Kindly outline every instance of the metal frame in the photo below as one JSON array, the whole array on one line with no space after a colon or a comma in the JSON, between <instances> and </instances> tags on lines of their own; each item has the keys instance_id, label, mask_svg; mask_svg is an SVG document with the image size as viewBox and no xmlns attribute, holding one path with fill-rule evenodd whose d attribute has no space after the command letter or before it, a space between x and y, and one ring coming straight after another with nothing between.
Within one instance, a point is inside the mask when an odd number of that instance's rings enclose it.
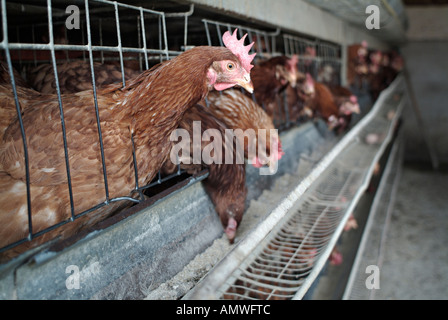
<instances>
[{"instance_id":1,"label":"metal frame","mask_svg":"<svg viewBox=\"0 0 448 320\"><path fill-rule=\"evenodd\" d=\"M85 19L87 27L87 45L54 44L52 5L51 0L47 0L47 14L49 34L49 44L23 43L10 43L8 37L8 25L6 7L6 0L1 0L1 7L3 39L0 43L0 49L4 50L10 78L21 131L25 158L25 171L27 194L28 224L28 237L10 244L0 249L0 252L6 251L18 245L31 240L43 234L61 226L110 203L120 201L130 201L134 203L141 203L145 198L142 191L169 180L183 173L178 165L177 172L162 178L160 171L156 180L145 186L138 186L138 173L135 165L136 161L133 139L132 138L134 166L136 185L134 191L139 193L139 198L125 197L110 198L108 189L107 172L105 162L103 142L99 114L93 63L93 51L101 51L118 52L122 74L123 87L125 85L124 72L124 63L123 52L143 53L145 60L145 65L148 69L148 54L156 54L163 55L166 60L175 55L182 53L180 51L169 51L166 28L165 17L185 17L185 30L187 30L188 16L193 13L193 5L189 11L184 13L173 13L165 15L165 13L116 2L104 0L85 0ZM56 83L56 92L60 113L60 119L62 127L67 179L70 201L71 217L37 233L33 233L30 187L29 161L25 130L22 119L20 104L16 88L16 83L14 77L10 50L49 50ZM65 121L57 70L56 50L68 50L88 52L93 89L94 103L100 148L106 198L105 201L81 213L75 214L71 181L70 167L68 155ZM116 47L110 46L92 46L89 2L94 2L112 6L115 16L117 37L118 43ZM139 13L140 28L143 44L142 48L123 47L121 41L119 7L131 9ZM145 29L145 13L157 16L161 22L161 29L159 24L159 39L163 39L163 49L155 49L147 48ZM185 31L185 44L187 39Z\"/></svg>"},{"instance_id":2,"label":"metal frame","mask_svg":"<svg viewBox=\"0 0 448 320\"><path fill-rule=\"evenodd\" d=\"M255 59L262 59L269 58L277 54L276 49L276 37L280 35L280 30L278 27L275 32L269 32L245 26L222 22L205 19L202 19L205 28L208 44L209 46L218 45L223 46L222 39L222 33L221 28L223 28L227 31L233 31L230 29L238 29L238 34L240 38L247 32L249 43L256 41L257 54ZM217 38L212 37L209 25L212 25L216 28ZM252 46L250 53L255 52L255 48ZM263 39L265 44L265 49L260 39L264 38ZM255 41L253 40L255 35Z\"/></svg>"},{"instance_id":3,"label":"metal frame","mask_svg":"<svg viewBox=\"0 0 448 320\"><path fill-rule=\"evenodd\" d=\"M335 74L339 75L335 81L332 81L328 84L340 84L342 81L342 74L341 70L342 60L341 56L342 52L342 47L339 45L333 44L316 39L313 40L289 34L283 34L284 48L287 56L295 54L299 56L299 70L304 73L308 72L316 79L321 82L329 82L319 77L319 72L324 66L328 65L334 68L333 71ZM309 55L307 51L310 47L316 54L314 57Z\"/></svg>"},{"instance_id":4,"label":"metal frame","mask_svg":"<svg viewBox=\"0 0 448 320\"><path fill-rule=\"evenodd\" d=\"M402 137L400 137L393 147L376 194L372 204L364 230L350 274L342 299L344 300L355 299L365 299L374 300L375 290L368 290L365 284L366 272L361 268L370 265L375 265L381 268L383 262L384 246L386 235L389 229L393 206L395 202L398 186L401 176L404 149L402 141ZM372 236L377 230L381 230L381 237Z\"/></svg>"},{"instance_id":5,"label":"metal frame","mask_svg":"<svg viewBox=\"0 0 448 320\"><path fill-rule=\"evenodd\" d=\"M257 53L254 61L266 59L283 54L287 56L299 55L298 70L304 73L309 73L318 81L336 85L342 83L342 60L341 58L342 46L322 41L318 39L309 39L290 34L281 33L281 31L278 27L275 32L271 32L241 25L206 19L202 19L205 29L208 45L223 45L222 40L223 30L230 31L237 29L240 38L247 32L249 42L255 41L256 45L252 47L250 53ZM297 123L291 122L289 117L286 92L283 92L284 109L285 119L279 121L274 118L274 124L279 131L287 130ZM329 81L318 76L325 66L329 66L333 68L333 73L337 77ZM283 39L284 52L279 52L277 46L280 35ZM314 57L306 56L306 47L312 48L316 54ZM254 101L256 102L254 94L252 96ZM260 39L264 40L264 46ZM281 110L277 110L280 115Z\"/></svg>"}]
</instances>

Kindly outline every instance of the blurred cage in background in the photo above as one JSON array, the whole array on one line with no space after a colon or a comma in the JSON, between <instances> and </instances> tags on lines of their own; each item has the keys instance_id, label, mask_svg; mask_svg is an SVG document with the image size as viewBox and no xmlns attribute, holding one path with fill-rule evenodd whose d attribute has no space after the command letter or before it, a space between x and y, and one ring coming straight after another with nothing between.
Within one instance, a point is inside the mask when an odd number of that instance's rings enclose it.
<instances>
[{"instance_id":1,"label":"blurred cage in background","mask_svg":"<svg viewBox=\"0 0 448 320\"><path fill-rule=\"evenodd\" d=\"M255 42L249 54L256 52L257 54L254 59L253 65L255 64L260 60L267 59L280 54L277 50L277 38L280 34L280 29L270 32L245 26L232 24L224 22L214 21L206 19L202 19L205 28L207 39L207 44L211 46L222 46L222 34L227 31L232 32L233 29L238 29L238 37L240 38L247 33L247 42L250 43Z\"/></svg>"},{"instance_id":2,"label":"blurred cage in background","mask_svg":"<svg viewBox=\"0 0 448 320\"><path fill-rule=\"evenodd\" d=\"M207 19L202 19L205 29L207 40L207 44L213 46L222 46L222 36L224 32L238 29L238 38L247 33L247 43L255 43L248 54L256 53L254 64L261 61L280 55L285 55L289 57L297 55L299 59L298 64L298 69L303 75L310 74L314 80L330 85L340 85L342 73L341 46L316 39L307 38L284 33L278 28L272 31L268 31L238 24L234 24L221 21L215 21ZM288 99L286 90L284 90L278 100L277 107L272 115L275 127L281 132L301 123L290 119L288 111ZM256 102L254 95L253 96L254 101ZM266 108L262 104L261 107Z\"/></svg>"},{"instance_id":3,"label":"blurred cage in background","mask_svg":"<svg viewBox=\"0 0 448 320\"><path fill-rule=\"evenodd\" d=\"M306 73L310 73L317 81L325 83L329 85L341 85L341 70L342 66L341 53L341 46L339 45L323 42L317 39L313 40L288 34L284 34L283 37L285 54L289 56L295 54L299 56L299 71Z\"/></svg>"},{"instance_id":4,"label":"blurred cage in background","mask_svg":"<svg viewBox=\"0 0 448 320\"><path fill-rule=\"evenodd\" d=\"M140 72L147 69L160 62L173 58L194 45L222 45L222 34L226 31L238 28L239 38L247 32L248 36L246 42L255 42L251 52L257 52L255 62L279 55L291 56L295 54L299 55L299 70L304 73L310 73L316 80L329 83L340 83L341 72L341 50L339 45L289 34L283 34L280 29L264 28L210 20L195 16L194 8L191 4L184 12L176 6L170 7L168 11L159 11L113 1L101 0L77 1L75 9L79 9L79 29L76 23L76 15L70 21L69 17L77 12L67 10L69 4L58 1L43 0L20 4L12 1L0 0L2 21L1 28L0 58L8 67L10 80L7 84L12 84L17 110L20 111L20 99L15 88L20 76L12 74L12 68L18 71L21 77L26 80L30 70L46 65L52 68L55 78L54 99L59 99L60 119L54 120L64 123L63 110L57 73L58 66L64 62L83 61L89 65L92 84L102 157L103 168L105 168L104 151L102 145L96 96L95 75L95 63L110 64L117 67L121 75L116 81L125 84L127 71ZM168 188L183 188L191 177L178 167L178 172L165 176L160 172L148 186L136 186L134 191L140 193L138 198L123 197L114 199L107 198L104 202L75 216L72 202L72 218L37 233L32 231L30 198L28 193L28 220L30 225L28 237L0 249L1 252L46 233L96 209L117 201L131 201L138 204L150 197L156 197ZM286 116L274 122L280 132L299 124L290 120L286 111ZM63 130L67 175L70 186L70 169L68 157L66 135ZM25 153L27 188L29 193L29 160ZM205 169L193 179L199 181L208 177ZM25 132L19 111L18 116L23 136ZM26 140L24 135L23 139L26 150ZM66 23L74 26L71 30ZM107 189L107 179L105 179L105 189Z\"/></svg>"}]
</instances>

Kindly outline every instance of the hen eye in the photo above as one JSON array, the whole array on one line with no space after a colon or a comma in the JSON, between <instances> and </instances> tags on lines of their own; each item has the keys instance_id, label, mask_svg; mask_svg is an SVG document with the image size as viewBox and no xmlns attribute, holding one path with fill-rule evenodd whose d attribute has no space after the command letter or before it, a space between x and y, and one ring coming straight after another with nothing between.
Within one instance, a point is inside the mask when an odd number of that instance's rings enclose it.
<instances>
[{"instance_id":1,"label":"hen eye","mask_svg":"<svg viewBox=\"0 0 448 320\"><path fill-rule=\"evenodd\" d=\"M228 63L227 65L227 69L230 71L234 69L235 67L236 66L232 63Z\"/></svg>"}]
</instances>

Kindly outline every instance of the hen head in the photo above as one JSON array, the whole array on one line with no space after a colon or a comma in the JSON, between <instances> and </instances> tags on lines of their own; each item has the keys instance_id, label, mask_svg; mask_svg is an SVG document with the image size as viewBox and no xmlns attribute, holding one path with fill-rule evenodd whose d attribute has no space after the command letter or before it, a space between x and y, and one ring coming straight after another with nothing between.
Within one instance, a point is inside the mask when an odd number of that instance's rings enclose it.
<instances>
[{"instance_id":1,"label":"hen head","mask_svg":"<svg viewBox=\"0 0 448 320\"><path fill-rule=\"evenodd\" d=\"M230 243L233 244L236 234L236 232L243 217L245 209L245 192L237 194L230 204L226 202L220 202L216 204L216 209L218 213L219 217L225 233Z\"/></svg>"},{"instance_id":2,"label":"hen head","mask_svg":"<svg viewBox=\"0 0 448 320\"><path fill-rule=\"evenodd\" d=\"M315 88L314 81L311 75L308 73L305 75L301 73L299 77L299 80L297 88L299 95L303 98L313 98L315 94Z\"/></svg>"},{"instance_id":3,"label":"hen head","mask_svg":"<svg viewBox=\"0 0 448 320\"><path fill-rule=\"evenodd\" d=\"M208 70L207 75L209 85L213 86L215 90L220 91L236 86L240 86L252 94L254 89L250 76L250 71L253 67L251 63L256 54L248 54L254 43L244 46L244 41L247 35L246 33L239 41L236 36L237 30L236 28L231 35L229 31L225 32L222 39L225 46L236 56L237 60L228 60L214 61Z\"/></svg>"},{"instance_id":4,"label":"hen head","mask_svg":"<svg viewBox=\"0 0 448 320\"><path fill-rule=\"evenodd\" d=\"M360 114L360 105L359 105L357 97L355 95L351 95L350 98L342 103L339 108L339 114L342 115L350 115L353 113Z\"/></svg>"},{"instance_id":5,"label":"hen head","mask_svg":"<svg viewBox=\"0 0 448 320\"><path fill-rule=\"evenodd\" d=\"M297 55L293 55L290 59L289 57L284 64L280 64L276 66L276 76L277 80L279 80L282 85L286 85L289 83L294 89L296 86L299 75L298 66L297 68L298 61L298 57Z\"/></svg>"}]
</instances>

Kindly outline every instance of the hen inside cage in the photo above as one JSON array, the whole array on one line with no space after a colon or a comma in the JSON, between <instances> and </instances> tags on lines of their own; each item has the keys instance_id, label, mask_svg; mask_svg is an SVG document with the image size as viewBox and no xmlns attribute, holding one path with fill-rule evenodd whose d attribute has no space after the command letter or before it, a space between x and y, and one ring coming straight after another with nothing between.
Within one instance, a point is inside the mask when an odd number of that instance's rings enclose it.
<instances>
[{"instance_id":1,"label":"hen inside cage","mask_svg":"<svg viewBox=\"0 0 448 320\"><path fill-rule=\"evenodd\" d=\"M342 50L340 45L301 35L286 33L277 28L253 23L173 2L144 4L98 0L78 3L70 7L59 1L35 1L22 3L2 2L2 13L8 22L2 26L1 58L2 62L1 95L9 99L2 122L3 134L11 135L14 147L20 149L20 172L5 176L5 186L14 184L16 177L20 175L20 193L5 189L1 193L9 198L9 205L20 214L19 232L9 234L8 227L2 231L4 238L0 244L1 251L23 252L36 240L47 241L59 236L70 236L82 229L88 230L112 215L127 217L126 209L136 204L150 204L172 192L188 186L191 182L208 181L209 168L203 164L198 167L182 167L159 157L166 156L166 152L142 154L136 148L132 123L121 122L115 127L102 123L116 112L120 118L120 111L116 106L107 111L103 108L113 104L103 96L107 94L112 96L131 91L139 82L139 76L148 70L157 70L162 62L168 61L197 46L223 46L222 36L227 31L232 32L237 29L238 39L247 34L246 44L254 42L249 54L256 53L251 74L254 84L261 83L252 95L239 88L224 91L218 97L211 92L202 110L211 111L210 102L231 97L250 100L268 115L268 125L261 120L259 125L283 132L319 118L323 120L335 134L342 134L351 127L351 107L358 105L352 93L341 88ZM139 166L159 161L157 172L149 181L145 180ZM331 103L332 112L313 102L316 95L338 96ZM163 118L159 123L149 123L162 132L170 119ZM98 182L90 189L82 181L94 175ZM55 213L48 221L33 213L44 211ZM117 176L112 174L118 163L126 163ZM341 115L337 105L349 105L347 112ZM127 133L118 138L109 136L114 130ZM58 162L46 156L49 151L57 154ZM27 148L32 142L40 146L29 153ZM73 153L79 153L81 160L72 160ZM80 112L75 123L70 120L76 112ZM88 140L81 139L85 131L90 135ZM82 112L76 109L85 103ZM45 126L34 128L36 122ZM105 145L114 147L107 151Z\"/></svg>"}]
</instances>

